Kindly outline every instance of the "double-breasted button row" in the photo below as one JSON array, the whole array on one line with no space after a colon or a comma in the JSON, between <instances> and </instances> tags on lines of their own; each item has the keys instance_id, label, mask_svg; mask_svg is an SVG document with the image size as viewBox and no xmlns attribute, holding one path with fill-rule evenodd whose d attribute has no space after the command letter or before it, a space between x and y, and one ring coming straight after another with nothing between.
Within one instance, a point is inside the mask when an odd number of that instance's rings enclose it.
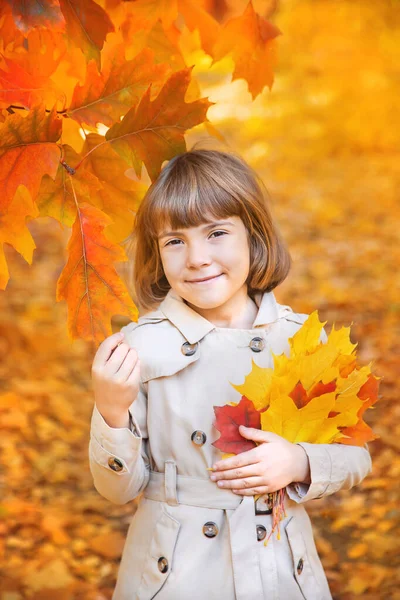
<instances>
[{"instance_id":1,"label":"double-breasted button row","mask_svg":"<svg viewBox=\"0 0 400 600\"><path fill-rule=\"evenodd\" d=\"M113 470L117 472L120 472L123 468L123 464L121 460L115 457L109 457L108 462L109 467Z\"/></svg>"},{"instance_id":2,"label":"double-breasted button row","mask_svg":"<svg viewBox=\"0 0 400 600\"><path fill-rule=\"evenodd\" d=\"M219 531L217 525L213 522L206 522L203 526L203 533L207 538L212 538L216 537ZM267 531L263 525L256 525L257 541L261 541L265 539ZM299 570L299 564L298 567Z\"/></svg>"},{"instance_id":3,"label":"double-breasted button row","mask_svg":"<svg viewBox=\"0 0 400 600\"><path fill-rule=\"evenodd\" d=\"M194 444L199 446L203 445L206 441L207 437L205 433L203 431L199 430L195 430L191 435L191 439Z\"/></svg>"},{"instance_id":4,"label":"double-breasted button row","mask_svg":"<svg viewBox=\"0 0 400 600\"><path fill-rule=\"evenodd\" d=\"M250 341L249 346L252 351L257 353L262 351L265 346L264 340L260 337L255 337ZM186 356L192 356L197 351L198 347L198 343L192 344L186 342L182 344L181 349L182 353Z\"/></svg>"}]
</instances>

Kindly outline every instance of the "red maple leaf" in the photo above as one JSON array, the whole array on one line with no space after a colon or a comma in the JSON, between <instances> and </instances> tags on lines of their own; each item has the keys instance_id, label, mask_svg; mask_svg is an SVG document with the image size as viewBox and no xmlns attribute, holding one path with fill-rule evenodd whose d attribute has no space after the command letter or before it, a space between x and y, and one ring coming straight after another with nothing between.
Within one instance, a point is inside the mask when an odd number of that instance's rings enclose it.
<instances>
[{"instance_id":1,"label":"red maple leaf","mask_svg":"<svg viewBox=\"0 0 400 600\"><path fill-rule=\"evenodd\" d=\"M247 397L242 396L240 403L234 406L230 405L225 405L221 407L214 406L215 418L214 426L221 434L220 438L211 444L223 452L237 454L251 449L256 446L255 442L248 440L241 436L239 429L240 425L257 429L261 429L260 414L254 407L253 404Z\"/></svg>"}]
</instances>

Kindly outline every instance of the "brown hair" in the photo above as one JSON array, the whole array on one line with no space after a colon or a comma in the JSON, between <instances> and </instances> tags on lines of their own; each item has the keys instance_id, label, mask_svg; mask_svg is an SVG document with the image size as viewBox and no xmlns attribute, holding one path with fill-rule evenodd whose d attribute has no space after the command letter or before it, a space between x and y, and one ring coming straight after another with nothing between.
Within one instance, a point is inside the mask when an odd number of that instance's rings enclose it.
<instances>
[{"instance_id":1,"label":"brown hair","mask_svg":"<svg viewBox=\"0 0 400 600\"><path fill-rule=\"evenodd\" d=\"M141 203L137 213L128 254L133 265L129 283L134 300L140 309L150 310L164 299L170 287L163 270L157 239L161 229L168 224L174 229L197 226L208 221L211 216L218 219L236 215L241 218L247 230L250 250L250 267L247 282L249 296L258 291L271 291L285 279L290 269L291 258L273 221L267 202L268 193L263 183L254 170L240 157L231 152L206 149L192 149L171 159L162 170L156 181L149 188Z\"/></svg>"}]
</instances>

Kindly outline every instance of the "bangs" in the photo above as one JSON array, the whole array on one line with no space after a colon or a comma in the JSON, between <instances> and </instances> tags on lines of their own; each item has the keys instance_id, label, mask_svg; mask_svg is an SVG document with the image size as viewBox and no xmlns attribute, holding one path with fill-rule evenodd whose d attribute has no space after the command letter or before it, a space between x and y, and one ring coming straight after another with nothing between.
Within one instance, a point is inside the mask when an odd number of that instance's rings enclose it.
<instances>
[{"instance_id":1,"label":"bangs","mask_svg":"<svg viewBox=\"0 0 400 600\"><path fill-rule=\"evenodd\" d=\"M151 218L147 224L148 232L153 239L157 239L160 231L168 227L179 229L198 226L209 222L215 219L217 220L231 216L241 216L241 203L239 199L235 199L230 191L221 187L220 182L204 175L200 170L186 169L179 176L171 177L163 185L159 191L155 189L152 195L153 201L149 207L148 214Z\"/></svg>"}]
</instances>

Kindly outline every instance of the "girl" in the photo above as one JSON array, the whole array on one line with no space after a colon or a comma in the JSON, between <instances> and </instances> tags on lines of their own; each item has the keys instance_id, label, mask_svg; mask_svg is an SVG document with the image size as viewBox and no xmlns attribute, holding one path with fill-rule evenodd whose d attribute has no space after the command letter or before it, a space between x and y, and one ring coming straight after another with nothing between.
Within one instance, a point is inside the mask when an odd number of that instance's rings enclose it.
<instances>
[{"instance_id":1,"label":"girl","mask_svg":"<svg viewBox=\"0 0 400 600\"><path fill-rule=\"evenodd\" d=\"M267 207L265 188L248 165L231 153L196 149L172 158L148 191L137 213L134 231L134 297L140 309L148 312L101 343L94 359L92 373L95 401L91 425L90 466L97 491L112 502L123 504L142 494L126 538L113 600L305 600L329 600L332 596L314 543L311 524L303 503L356 485L372 470L368 448L336 444L291 443L275 434L241 426L242 436L259 444L253 449L226 460L212 444L220 435L213 426L213 406L240 401L240 395L231 384L242 384L254 361L263 368L273 366L271 353L288 352L288 341L308 317L276 302L273 290L288 274L291 261ZM272 536L267 546L262 542L273 525L267 493L286 487L286 517L281 524L281 540ZM264 494L255 503L253 495Z\"/></svg>"}]
</instances>

